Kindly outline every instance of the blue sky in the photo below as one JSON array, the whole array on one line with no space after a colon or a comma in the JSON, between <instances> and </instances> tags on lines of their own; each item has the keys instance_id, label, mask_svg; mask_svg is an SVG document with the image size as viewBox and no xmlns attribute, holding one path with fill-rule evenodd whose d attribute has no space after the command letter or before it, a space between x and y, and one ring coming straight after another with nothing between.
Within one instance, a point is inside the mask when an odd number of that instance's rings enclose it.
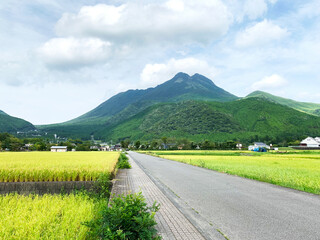
<instances>
[{"instance_id":1,"label":"blue sky","mask_svg":"<svg viewBox=\"0 0 320 240\"><path fill-rule=\"evenodd\" d=\"M320 102L320 1L258 0L169 0L165 1L145 0L118 1L52 0L32 0L28 1L6 0L0 2L0 99L0 109L11 115L23 118L35 124L55 123L72 119L92 109L116 93L130 89L153 87L173 77L177 72L200 73L212 79L217 85L238 96L245 96L255 90L263 90L280 96L302 101Z\"/></svg>"}]
</instances>

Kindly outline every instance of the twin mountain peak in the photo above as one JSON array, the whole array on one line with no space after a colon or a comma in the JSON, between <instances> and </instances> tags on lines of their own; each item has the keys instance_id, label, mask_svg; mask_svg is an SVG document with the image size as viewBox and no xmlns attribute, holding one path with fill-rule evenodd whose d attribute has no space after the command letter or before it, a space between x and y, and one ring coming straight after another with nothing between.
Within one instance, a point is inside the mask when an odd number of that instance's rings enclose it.
<instances>
[{"instance_id":1,"label":"twin mountain peak","mask_svg":"<svg viewBox=\"0 0 320 240\"><path fill-rule=\"evenodd\" d=\"M70 122L76 122L90 119L92 118L112 116L120 112L131 104L142 105L145 107L158 103L165 102L177 102L185 100L200 100L226 102L238 99L238 97L215 85L211 80L200 74L194 74L192 77L185 73L180 72L174 76L171 80L165 82L153 88L149 88L144 90L129 90L125 92L117 94L98 106L98 107L76 119L75 119Z\"/></svg>"}]
</instances>

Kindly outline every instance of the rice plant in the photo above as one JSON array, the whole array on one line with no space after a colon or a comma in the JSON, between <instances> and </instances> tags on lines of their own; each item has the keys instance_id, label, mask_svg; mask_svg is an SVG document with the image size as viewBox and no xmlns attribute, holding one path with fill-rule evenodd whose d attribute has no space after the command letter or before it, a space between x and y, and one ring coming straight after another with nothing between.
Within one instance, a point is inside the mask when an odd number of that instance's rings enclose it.
<instances>
[{"instance_id":1,"label":"rice plant","mask_svg":"<svg viewBox=\"0 0 320 240\"><path fill-rule=\"evenodd\" d=\"M94 216L95 207L94 200L83 194L59 195L45 195L41 196L35 195L31 195L27 196L15 194L8 195L0 195L0 239L14 239L18 240L31 239L85 239L88 231L88 228L81 223L91 220Z\"/></svg>"}]
</instances>

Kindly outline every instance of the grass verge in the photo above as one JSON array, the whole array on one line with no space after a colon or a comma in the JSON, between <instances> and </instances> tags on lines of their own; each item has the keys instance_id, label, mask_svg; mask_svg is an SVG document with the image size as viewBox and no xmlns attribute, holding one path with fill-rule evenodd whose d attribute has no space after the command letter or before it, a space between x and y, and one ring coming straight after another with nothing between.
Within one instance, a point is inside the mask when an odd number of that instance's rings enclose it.
<instances>
[{"instance_id":1,"label":"grass verge","mask_svg":"<svg viewBox=\"0 0 320 240\"><path fill-rule=\"evenodd\" d=\"M118 160L117 167L119 169L126 169L131 168L131 166L128 160L129 160L127 156L123 153L121 153Z\"/></svg>"}]
</instances>

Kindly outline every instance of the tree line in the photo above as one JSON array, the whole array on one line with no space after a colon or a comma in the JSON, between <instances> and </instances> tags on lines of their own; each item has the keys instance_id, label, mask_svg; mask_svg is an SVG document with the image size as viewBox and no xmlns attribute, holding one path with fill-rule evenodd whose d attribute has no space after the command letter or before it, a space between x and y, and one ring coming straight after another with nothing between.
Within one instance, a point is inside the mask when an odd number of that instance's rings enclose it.
<instances>
[{"instance_id":1,"label":"tree line","mask_svg":"<svg viewBox=\"0 0 320 240\"><path fill-rule=\"evenodd\" d=\"M295 146L299 145L301 140L306 138L306 136L302 136L298 139L290 136L290 137L283 139L278 139L266 137L261 138L257 136L254 136L246 141L240 141L235 139L226 141L219 142L215 141L208 140L198 141L199 142L186 139L179 139L163 137L161 139L157 139L146 141L142 140L130 141L130 139L125 139L120 142L122 148L126 149L139 150L165 150L163 149L172 150L194 150L198 149L205 150L232 150L237 149L237 144L241 144L243 149L247 148L247 147L255 142L263 142L267 144L267 145L271 144L275 147Z\"/></svg>"},{"instance_id":2,"label":"tree line","mask_svg":"<svg viewBox=\"0 0 320 240\"><path fill-rule=\"evenodd\" d=\"M84 141L80 139L69 139L65 141L57 143L49 139L41 138L18 138L8 133L0 133L0 151L49 151L51 147L56 145L63 146L67 146L68 151L74 149L77 151L93 151L98 149L91 148L95 145L90 141Z\"/></svg>"}]
</instances>

